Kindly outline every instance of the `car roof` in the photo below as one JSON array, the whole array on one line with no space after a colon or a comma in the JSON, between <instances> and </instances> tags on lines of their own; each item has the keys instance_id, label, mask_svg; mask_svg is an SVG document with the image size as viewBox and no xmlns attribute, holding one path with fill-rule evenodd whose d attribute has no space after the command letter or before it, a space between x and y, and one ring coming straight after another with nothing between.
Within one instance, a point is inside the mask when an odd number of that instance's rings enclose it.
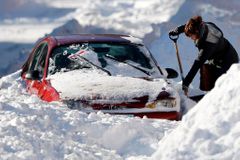
<instances>
[{"instance_id":1,"label":"car roof","mask_svg":"<svg viewBox=\"0 0 240 160\"><path fill-rule=\"evenodd\" d=\"M143 45L143 43L141 39L134 37L130 35L112 34L74 34L70 35L54 36L50 36L56 40L58 45L62 45L71 43L84 42L109 42L124 43L128 43L139 44Z\"/></svg>"}]
</instances>

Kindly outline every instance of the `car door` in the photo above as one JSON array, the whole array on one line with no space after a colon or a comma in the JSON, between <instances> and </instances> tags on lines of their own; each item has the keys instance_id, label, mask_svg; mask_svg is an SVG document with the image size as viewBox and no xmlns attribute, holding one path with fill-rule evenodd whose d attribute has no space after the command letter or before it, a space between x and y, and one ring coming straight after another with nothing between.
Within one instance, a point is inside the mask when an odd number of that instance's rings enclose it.
<instances>
[{"instance_id":1,"label":"car door","mask_svg":"<svg viewBox=\"0 0 240 160\"><path fill-rule=\"evenodd\" d=\"M44 76L44 72L46 71L45 65L47 60L46 58L48 53L48 45L46 42L41 44L34 50L33 56L30 62L29 68L28 69L28 73L36 74L34 75L35 77L31 79L28 78L27 81L27 88L30 93L38 95L41 99L48 101L51 101L59 99L58 93L56 92L54 88L51 87L50 83L46 80Z\"/></svg>"}]
</instances>

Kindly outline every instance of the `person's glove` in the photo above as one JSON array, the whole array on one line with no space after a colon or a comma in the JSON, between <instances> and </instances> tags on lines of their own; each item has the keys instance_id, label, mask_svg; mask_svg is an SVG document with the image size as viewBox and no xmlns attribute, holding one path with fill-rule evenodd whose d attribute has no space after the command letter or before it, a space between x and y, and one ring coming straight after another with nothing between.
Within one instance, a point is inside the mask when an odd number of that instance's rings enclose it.
<instances>
[{"instance_id":1,"label":"person's glove","mask_svg":"<svg viewBox=\"0 0 240 160\"><path fill-rule=\"evenodd\" d=\"M169 36L175 36L179 35L178 28L177 28L173 30L170 30L169 32Z\"/></svg>"},{"instance_id":2,"label":"person's glove","mask_svg":"<svg viewBox=\"0 0 240 160\"><path fill-rule=\"evenodd\" d=\"M182 33L183 33L185 28L185 24L183 25L181 25L172 30L169 31L169 36L177 36Z\"/></svg>"}]
</instances>

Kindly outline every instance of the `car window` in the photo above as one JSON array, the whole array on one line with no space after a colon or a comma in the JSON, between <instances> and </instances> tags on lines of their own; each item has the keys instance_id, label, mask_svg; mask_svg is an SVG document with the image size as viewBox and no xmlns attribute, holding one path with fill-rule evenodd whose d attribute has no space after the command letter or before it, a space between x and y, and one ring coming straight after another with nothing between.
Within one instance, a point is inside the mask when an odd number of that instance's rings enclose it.
<instances>
[{"instance_id":1,"label":"car window","mask_svg":"<svg viewBox=\"0 0 240 160\"><path fill-rule=\"evenodd\" d=\"M49 60L48 73L49 74L53 74L57 72L63 71L67 71L76 69L85 68L91 68L91 66L89 63L82 59L79 59L79 57L75 56L78 51L81 50L79 45L65 45L67 46L62 46L55 48L50 56Z\"/></svg>"},{"instance_id":2,"label":"car window","mask_svg":"<svg viewBox=\"0 0 240 160\"><path fill-rule=\"evenodd\" d=\"M31 63L30 66L29 70L37 70L41 72L39 73L43 73L44 69L46 56L48 51L48 47L47 43L44 43L42 44L35 50L33 58Z\"/></svg>"},{"instance_id":3,"label":"car window","mask_svg":"<svg viewBox=\"0 0 240 160\"><path fill-rule=\"evenodd\" d=\"M97 53L100 58L104 57L105 55L109 55L115 58L119 61L123 62L126 61L130 61L134 62L138 64L142 67L150 69L153 67L150 64L149 60L150 59L145 56L142 48L144 46L140 46L131 44L106 44L98 43L94 44L89 44L89 46Z\"/></svg>"},{"instance_id":4,"label":"car window","mask_svg":"<svg viewBox=\"0 0 240 160\"><path fill-rule=\"evenodd\" d=\"M43 72L45 67L47 52L48 54L48 47L47 42L43 47L42 52L39 59L39 63L37 63L37 67L35 66L36 69Z\"/></svg>"},{"instance_id":5,"label":"car window","mask_svg":"<svg viewBox=\"0 0 240 160\"><path fill-rule=\"evenodd\" d=\"M61 71L65 72L71 70L86 68L89 69L97 68L105 71L109 71L111 73L111 69L117 70L118 67L121 67L124 65L129 67L129 69L136 69L144 74L150 75L149 71L153 71L155 68L153 70L154 63L145 55L149 55L148 50L144 46L127 43L80 43L78 44L74 44L58 46L54 48L51 54L49 59L49 63L48 72L50 75ZM114 65L115 69L111 67ZM120 71L123 68L119 68ZM143 70L147 70L146 72Z\"/></svg>"}]
</instances>

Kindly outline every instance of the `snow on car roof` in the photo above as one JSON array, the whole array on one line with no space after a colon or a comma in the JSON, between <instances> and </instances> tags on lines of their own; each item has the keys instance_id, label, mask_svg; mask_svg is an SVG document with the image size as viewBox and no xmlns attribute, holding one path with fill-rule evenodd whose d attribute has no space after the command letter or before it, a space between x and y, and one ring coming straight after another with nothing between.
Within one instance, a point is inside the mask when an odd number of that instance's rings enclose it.
<instances>
[{"instance_id":1,"label":"snow on car roof","mask_svg":"<svg viewBox=\"0 0 240 160\"><path fill-rule=\"evenodd\" d=\"M111 42L126 43L130 43L139 44L143 45L143 43L141 40L141 39L128 35L114 34L72 34L74 35L70 35L54 36L54 37L59 45L64 44L78 42Z\"/></svg>"},{"instance_id":2,"label":"snow on car roof","mask_svg":"<svg viewBox=\"0 0 240 160\"><path fill-rule=\"evenodd\" d=\"M130 35L128 36L122 36L122 38L128 40L132 43L141 44L143 45L143 42L140 38L134 37Z\"/></svg>"}]
</instances>

